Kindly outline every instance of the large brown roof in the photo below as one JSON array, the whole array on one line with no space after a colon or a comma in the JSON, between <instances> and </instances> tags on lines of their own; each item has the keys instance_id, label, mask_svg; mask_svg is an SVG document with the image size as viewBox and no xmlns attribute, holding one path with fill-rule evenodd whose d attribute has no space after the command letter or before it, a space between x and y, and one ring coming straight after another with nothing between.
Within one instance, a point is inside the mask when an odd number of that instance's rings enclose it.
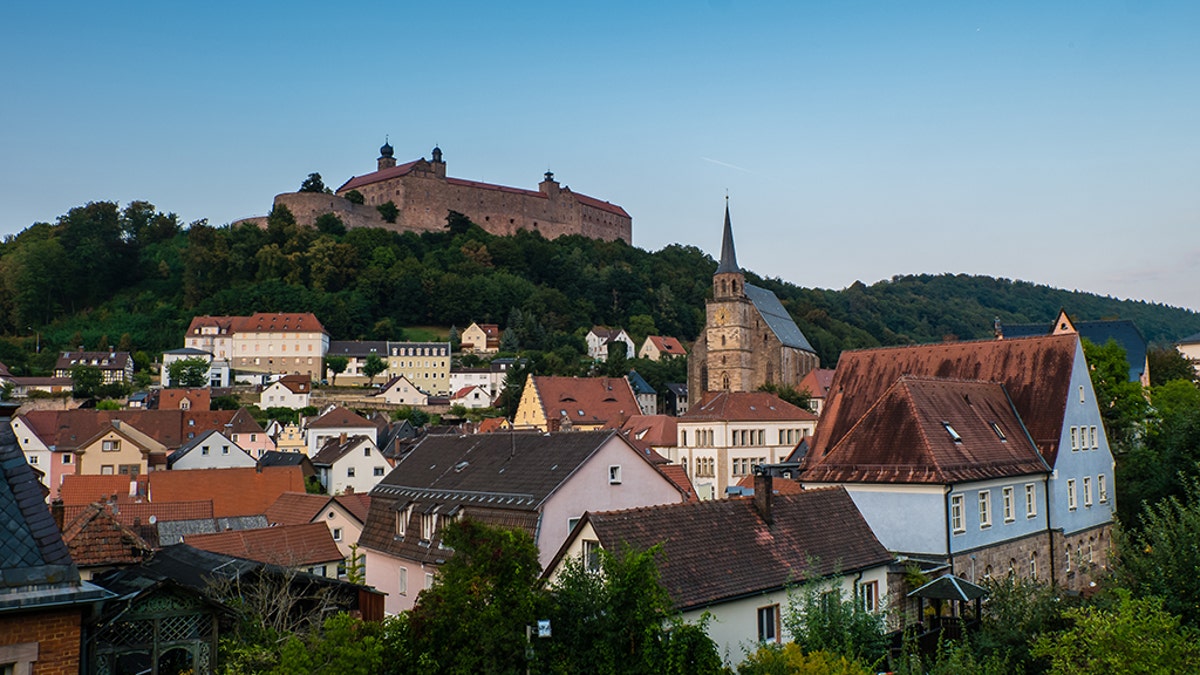
<instances>
[{"instance_id":1,"label":"large brown roof","mask_svg":"<svg viewBox=\"0 0 1200 675\"><path fill-rule=\"evenodd\" d=\"M709 421L812 421L818 419L812 412L791 404L768 392L707 392L698 404L689 408L686 414L678 418L684 422Z\"/></svg>"},{"instance_id":2,"label":"large brown roof","mask_svg":"<svg viewBox=\"0 0 1200 675\"><path fill-rule=\"evenodd\" d=\"M331 498L327 495L305 493L301 492L285 492L264 512L269 524L291 525L309 523L329 502Z\"/></svg>"},{"instance_id":3,"label":"large brown roof","mask_svg":"<svg viewBox=\"0 0 1200 675\"><path fill-rule=\"evenodd\" d=\"M340 561L343 557L324 522L296 525L283 525L261 529L228 531L219 533L187 535L183 540L187 545L212 552L255 561L289 567L303 566Z\"/></svg>"},{"instance_id":4,"label":"large brown roof","mask_svg":"<svg viewBox=\"0 0 1200 675\"><path fill-rule=\"evenodd\" d=\"M152 552L153 546L132 529L119 521L106 504L92 504L64 527L63 536L73 561L79 566L124 565L136 564Z\"/></svg>"},{"instance_id":5,"label":"large brown roof","mask_svg":"<svg viewBox=\"0 0 1200 675\"><path fill-rule=\"evenodd\" d=\"M149 524L152 517L157 522L166 522L205 519L213 519L213 508L211 500L200 500L196 501L151 503L147 501L138 502L123 500L119 500L110 509L114 517L121 523L128 526ZM90 505L68 505L64 504L64 522L70 522L90 507Z\"/></svg>"},{"instance_id":6,"label":"large brown roof","mask_svg":"<svg viewBox=\"0 0 1200 675\"><path fill-rule=\"evenodd\" d=\"M810 396L814 398L824 398L828 395L836 371L833 369L824 369L818 368L809 372L796 387L798 391L803 392L807 391Z\"/></svg>"},{"instance_id":7,"label":"large brown roof","mask_svg":"<svg viewBox=\"0 0 1200 675\"><path fill-rule=\"evenodd\" d=\"M532 383L539 396L546 419L552 423L562 418L565 414L572 424L601 425L608 423L622 423L630 417L641 413L640 409L629 383L625 378L591 378L540 376L531 376Z\"/></svg>"},{"instance_id":8,"label":"large brown roof","mask_svg":"<svg viewBox=\"0 0 1200 675\"><path fill-rule=\"evenodd\" d=\"M114 497L119 501L132 501L130 494L133 481L129 475L70 475L64 475L60 489L60 497L66 507L77 506L86 506L97 501L101 501ZM138 482L145 482L146 476L138 476Z\"/></svg>"},{"instance_id":9,"label":"large brown roof","mask_svg":"<svg viewBox=\"0 0 1200 675\"><path fill-rule=\"evenodd\" d=\"M902 375L994 382L1002 384L1043 457L1053 467L1057 453L1078 337L1072 334L1055 336L945 343L842 352L823 414L815 433L809 456L815 459L821 457L834 447Z\"/></svg>"},{"instance_id":10,"label":"large brown roof","mask_svg":"<svg viewBox=\"0 0 1200 675\"><path fill-rule=\"evenodd\" d=\"M633 415L619 427L636 447L673 447L677 445L678 435L677 436L678 418L666 415Z\"/></svg>"},{"instance_id":11,"label":"large brown roof","mask_svg":"<svg viewBox=\"0 0 1200 675\"><path fill-rule=\"evenodd\" d=\"M301 492L305 490L303 475L300 466L277 466L261 468L228 468L187 471L157 471L149 474L149 496L151 501L190 501L211 499L213 503L213 516L217 518L240 516L262 515L284 492Z\"/></svg>"},{"instance_id":12,"label":"large brown roof","mask_svg":"<svg viewBox=\"0 0 1200 675\"><path fill-rule=\"evenodd\" d=\"M19 416L47 446L59 451L73 451L105 429L110 428L115 419L150 437L170 450L176 449L208 430L224 431L225 425L234 418L235 412L226 410L130 410L108 411L89 409L68 410L34 410Z\"/></svg>"},{"instance_id":13,"label":"large brown roof","mask_svg":"<svg viewBox=\"0 0 1200 675\"><path fill-rule=\"evenodd\" d=\"M1027 435L1001 384L903 376L867 411L841 441L820 458L809 453L801 479L807 482L854 483L912 483L941 484L1042 473L1050 470Z\"/></svg>"},{"instance_id":14,"label":"large brown roof","mask_svg":"<svg viewBox=\"0 0 1200 675\"><path fill-rule=\"evenodd\" d=\"M843 488L807 490L795 495L776 495L772 500L773 523L764 522L751 498L724 499L586 514L604 549L616 552L625 544L642 551L660 543L663 548L658 560L661 579L678 610L698 608L752 594L782 588L791 583L840 573L845 574L890 562L892 558L870 529Z\"/></svg>"},{"instance_id":15,"label":"large brown roof","mask_svg":"<svg viewBox=\"0 0 1200 675\"><path fill-rule=\"evenodd\" d=\"M358 414L344 407L337 406L332 409L309 424L307 428L314 429L330 428L328 429L370 427L374 428L375 424Z\"/></svg>"},{"instance_id":16,"label":"large brown roof","mask_svg":"<svg viewBox=\"0 0 1200 675\"><path fill-rule=\"evenodd\" d=\"M672 356L686 356L686 351L677 338L666 336L648 336L647 339L651 341L660 353Z\"/></svg>"}]
</instances>

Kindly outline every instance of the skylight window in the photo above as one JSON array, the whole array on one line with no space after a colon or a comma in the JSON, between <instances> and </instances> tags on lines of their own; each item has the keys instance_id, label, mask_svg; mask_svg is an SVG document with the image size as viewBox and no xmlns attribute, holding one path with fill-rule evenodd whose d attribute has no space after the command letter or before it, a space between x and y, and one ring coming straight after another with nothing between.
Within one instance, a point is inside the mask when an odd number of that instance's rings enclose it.
<instances>
[{"instance_id":1,"label":"skylight window","mask_svg":"<svg viewBox=\"0 0 1200 675\"><path fill-rule=\"evenodd\" d=\"M954 443L962 443L962 437L954 428L949 422L943 421L942 423L944 427L950 436Z\"/></svg>"},{"instance_id":2,"label":"skylight window","mask_svg":"<svg viewBox=\"0 0 1200 675\"><path fill-rule=\"evenodd\" d=\"M1003 431L997 423L993 421L988 423L992 429L998 437L1000 441L1004 442L1008 441Z\"/></svg>"}]
</instances>

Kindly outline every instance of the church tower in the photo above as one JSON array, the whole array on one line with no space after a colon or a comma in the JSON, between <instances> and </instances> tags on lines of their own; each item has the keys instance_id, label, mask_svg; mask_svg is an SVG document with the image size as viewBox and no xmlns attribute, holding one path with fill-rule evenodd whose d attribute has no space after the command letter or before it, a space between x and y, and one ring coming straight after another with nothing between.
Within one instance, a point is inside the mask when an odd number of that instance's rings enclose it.
<instances>
[{"instance_id":1,"label":"church tower","mask_svg":"<svg viewBox=\"0 0 1200 675\"><path fill-rule=\"evenodd\" d=\"M706 325L705 334L708 351L705 366L708 376L704 378L706 391L753 391L754 373L751 330L753 307L746 294L744 274L737 263L729 210L727 201L720 261L713 278L713 300L706 303Z\"/></svg>"}]
</instances>

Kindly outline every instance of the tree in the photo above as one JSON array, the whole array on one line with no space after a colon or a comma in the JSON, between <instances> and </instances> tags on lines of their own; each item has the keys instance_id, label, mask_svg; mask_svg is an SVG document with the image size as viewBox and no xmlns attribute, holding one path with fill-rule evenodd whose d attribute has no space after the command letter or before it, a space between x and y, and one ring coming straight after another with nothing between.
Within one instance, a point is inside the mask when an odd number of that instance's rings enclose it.
<instances>
[{"instance_id":1,"label":"tree","mask_svg":"<svg viewBox=\"0 0 1200 675\"><path fill-rule=\"evenodd\" d=\"M96 366L81 363L71 367L70 376L73 384L72 391L75 398L87 399L96 398L104 380L103 372Z\"/></svg>"},{"instance_id":2,"label":"tree","mask_svg":"<svg viewBox=\"0 0 1200 675\"><path fill-rule=\"evenodd\" d=\"M343 236L346 232L346 227L342 219L335 214L331 213L325 213L318 216L315 222L315 226L318 232L337 237Z\"/></svg>"},{"instance_id":3,"label":"tree","mask_svg":"<svg viewBox=\"0 0 1200 675\"><path fill-rule=\"evenodd\" d=\"M737 671L738 675L872 675L875 671L845 656L824 651L813 651L807 653L795 643L788 643L784 645L765 644L760 646L739 665Z\"/></svg>"},{"instance_id":4,"label":"tree","mask_svg":"<svg viewBox=\"0 0 1200 675\"><path fill-rule=\"evenodd\" d=\"M835 583L831 589L827 580L815 579L793 590L789 595L789 604L782 621L795 641L805 651L827 651L871 664L879 663L886 655L883 616L869 611L856 598L848 597L841 585Z\"/></svg>"},{"instance_id":5,"label":"tree","mask_svg":"<svg viewBox=\"0 0 1200 675\"><path fill-rule=\"evenodd\" d=\"M1097 345L1084 338L1082 342L1086 360L1109 442L1116 454L1129 450L1147 412L1147 403L1140 383L1129 380L1129 365L1124 348L1112 338L1103 345Z\"/></svg>"},{"instance_id":6,"label":"tree","mask_svg":"<svg viewBox=\"0 0 1200 675\"><path fill-rule=\"evenodd\" d=\"M306 193L327 193L332 192L325 185L320 174L315 172L309 174L307 178L302 182L299 192Z\"/></svg>"},{"instance_id":7,"label":"tree","mask_svg":"<svg viewBox=\"0 0 1200 675\"><path fill-rule=\"evenodd\" d=\"M537 548L529 534L522 530L494 528L470 518L448 523L442 530L443 542L454 552L440 569L432 587L422 591L409 615L414 654L437 664L442 673L516 673L525 671L525 629L539 618L537 610L542 601L536 586L540 570Z\"/></svg>"},{"instance_id":8,"label":"tree","mask_svg":"<svg viewBox=\"0 0 1200 675\"><path fill-rule=\"evenodd\" d=\"M1200 568L1200 547L1196 547L1196 533L1200 531L1200 477L1192 476L1186 480L1184 497L1170 496L1155 503L1145 503L1140 519L1140 528L1128 531L1122 530L1116 540L1118 563L1115 570L1117 584L1138 596L1163 594L1164 609L1169 613L1181 615L1191 626L1200 627L1200 588L1186 581L1194 578Z\"/></svg>"},{"instance_id":9,"label":"tree","mask_svg":"<svg viewBox=\"0 0 1200 675\"><path fill-rule=\"evenodd\" d=\"M345 194L345 198L352 203L360 205L364 204L365 200L364 196L357 190L351 190Z\"/></svg>"},{"instance_id":10,"label":"tree","mask_svg":"<svg viewBox=\"0 0 1200 675\"><path fill-rule=\"evenodd\" d=\"M331 383L336 387L336 377L345 371L348 366L349 361L347 357L338 355L326 356L325 363L326 369L331 375Z\"/></svg>"},{"instance_id":11,"label":"tree","mask_svg":"<svg viewBox=\"0 0 1200 675\"><path fill-rule=\"evenodd\" d=\"M1175 380L1185 380L1194 382L1196 378L1196 370L1189 360L1174 347L1156 347L1150 349L1147 354L1147 360L1150 373L1151 386L1159 386Z\"/></svg>"},{"instance_id":12,"label":"tree","mask_svg":"<svg viewBox=\"0 0 1200 675\"><path fill-rule=\"evenodd\" d=\"M1117 606L1106 609L1091 607L1068 609L1065 614L1074 624L1064 632L1044 635L1037 639L1032 653L1050 659L1052 673L1056 675L1081 675L1099 673L1118 675L1200 672L1200 635L1193 628L1181 625L1180 619L1165 609L1163 599L1156 597L1134 598L1127 590L1117 589ZM1175 592L1178 587L1159 589L1170 593Z\"/></svg>"},{"instance_id":13,"label":"tree","mask_svg":"<svg viewBox=\"0 0 1200 675\"><path fill-rule=\"evenodd\" d=\"M209 362L205 359L198 356L174 361L167 367L169 386L176 387L190 388L203 387L208 383Z\"/></svg>"},{"instance_id":14,"label":"tree","mask_svg":"<svg viewBox=\"0 0 1200 675\"><path fill-rule=\"evenodd\" d=\"M395 223L399 214L399 209L393 201L390 200L375 207L386 223Z\"/></svg>"},{"instance_id":15,"label":"tree","mask_svg":"<svg viewBox=\"0 0 1200 675\"><path fill-rule=\"evenodd\" d=\"M762 391L774 394L784 401L801 408L805 410L811 410L811 393L806 389L799 391L790 385L786 384L777 384L772 382L768 382L759 387L759 391Z\"/></svg>"},{"instance_id":16,"label":"tree","mask_svg":"<svg viewBox=\"0 0 1200 675\"><path fill-rule=\"evenodd\" d=\"M377 354L371 353L367 358L362 368L363 374L367 375L369 379L369 384L373 385L374 377L387 370L387 363L380 358Z\"/></svg>"}]
</instances>

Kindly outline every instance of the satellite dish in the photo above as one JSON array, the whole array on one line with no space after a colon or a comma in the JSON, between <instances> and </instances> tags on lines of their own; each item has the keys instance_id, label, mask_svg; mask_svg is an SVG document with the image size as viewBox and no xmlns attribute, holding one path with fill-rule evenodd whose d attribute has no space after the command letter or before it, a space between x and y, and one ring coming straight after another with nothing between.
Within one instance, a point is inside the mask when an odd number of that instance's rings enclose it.
<instances>
[{"instance_id":1,"label":"satellite dish","mask_svg":"<svg viewBox=\"0 0 1200 675\"><path fill-rule=\"evenodd\" d=\"M157 518L155 515L151 515L148 520L149 524L153 525L157 523Z\"/></svg>"}]
</instances>

